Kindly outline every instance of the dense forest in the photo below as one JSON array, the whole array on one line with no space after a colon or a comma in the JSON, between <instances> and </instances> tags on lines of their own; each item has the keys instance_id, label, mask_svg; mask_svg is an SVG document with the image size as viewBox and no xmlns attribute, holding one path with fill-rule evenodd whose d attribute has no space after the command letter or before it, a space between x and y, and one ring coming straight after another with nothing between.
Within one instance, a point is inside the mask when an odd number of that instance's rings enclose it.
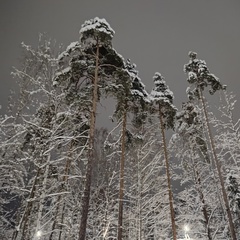
<instances>
[{"instance_id":1,"label":"dense forest","mask_svg":"<svg viewBox=\"0 0 240 240\"><path fill-rule=\"evenodd\" d=\"M62 240L100 240L115 239L120 240L203 239L214 240L240 239L240 167L240 120L234 117L235 98L209 69L205 61L198 58L196 52L189 52L189 62L183 66L189 86L186 91L188 99L179 110L174 104L174 94L169 88L163 76L158 72L154 73L152 91L147 92L134 63L120 55L112 46L114 31L104 19L95 18L85 22L81 27L79 41L73 42L65 49L44 35L40 35L38 47L34 48L22 43L23 53L20 67L15 69L12 74L18 83L19 93L12 95L9 101L9 109L5 116L0 116L0 194L0 239L25 240L31 239ZM96 123L99 113L98 109L103 100L114 102L114 109L110 117L113 127L104 126L100 127ZM218 107L213 110L209 103L213 94L218 100Z\"/></svg>"}]
</instances>

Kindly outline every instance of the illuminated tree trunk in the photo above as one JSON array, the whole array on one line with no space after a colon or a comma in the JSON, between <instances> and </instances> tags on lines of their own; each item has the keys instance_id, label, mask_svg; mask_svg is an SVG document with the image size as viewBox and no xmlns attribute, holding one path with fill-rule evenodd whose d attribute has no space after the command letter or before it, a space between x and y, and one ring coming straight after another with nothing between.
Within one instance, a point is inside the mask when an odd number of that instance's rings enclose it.
<instances>
[{"instance_id":1,"label":"illuminated tree trunk","mask_svg":"<svg viewBox=\"0 0 240 240\"><path fill-rule=\"evenodd\" d=\"M96 117L97 104L98 96L98 83L99 61L99 47L98 38L97 40L96 51L96 55L95 62L96 60L95 71L93 86L92 107L91 113L90 124L89 142L87 170L86 169L85 187L83 195L82 204L81 220L79 232L79 240L85 240L87 223L88 213L89 209L90 195L92 176L93 163L94 153L94 136Z\"/></svg>"},{"instance_id":2,"label":"illuminated tree trunk","mask_svg":"<svg viewBox=\"0 0 240 240\"><path fill-rule=\"evenodd\" d=\"M200 98L203 108L204 115L205 117L207 130L209 138L213 156L214 162L216 166L220 182L223 198L224 201L227 214L230 232L233 240L237 240L236 234L233 221L231 212L229 207L229 203L227 195L224 184L224 182L221 170L221 165L217 157L215 145L210 127L206 106L202 91L200 87L198 87L199 92L200 94Z\"/></svg>"},{"instance_id":3,"label":"illuminated tree trunk","mask_svg":"<svg viewBox=\"0 0 240 240\"><path fill-rule=\"evenodd\" d=\"M161 108L160 104L159 107L159 113L160 125L162 136L163 145L165 162L166 166L166 171L168 188L169 200L170 211L171 217L172 228L173 240L177 240L176 226L175 221L175 216L173 204L173 197L171 187L170 172L169 167L169 163L167 147L165 133L163 119Z\"/></svg>"}]
</instances>

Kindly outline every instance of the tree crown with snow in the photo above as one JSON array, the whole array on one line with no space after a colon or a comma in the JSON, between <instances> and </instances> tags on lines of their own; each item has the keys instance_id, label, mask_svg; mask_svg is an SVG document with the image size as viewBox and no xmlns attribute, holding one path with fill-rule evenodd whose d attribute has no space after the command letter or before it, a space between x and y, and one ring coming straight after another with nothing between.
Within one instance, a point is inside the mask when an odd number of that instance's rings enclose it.
<instances>
[{"instance_id":1,"label":"tree crown with snow","mask_svg":"<svg viewBox=\"0 0 240 240\"><path fill-rule=\"evenodd\" d=\"M210 73L210 71L207 66L205 61L203 60L197 59L197 53L190 51L188 55L190 59L188 63L184 65L184 72L189 75L188 76L187 81L191 84L195 84L203 90L206 88L204 87L210 86L210 90L209 91L212 95L218 90L225 90L226 86L221 84L219 80L214 74ZM188 90L187 91L189 98L194 98L194 95L198 97L199 97L198 89L196 89L192 91L192 92Z\"/></svg>"},{"instance_id":2,"label":"tree crown with snow","mask_svg":"<svg viewBox=\"0 0 240 240\"><path fill-rule=\"evenodd\" d=\"M96 45L97 41L99 45L107 45L111 44L111 41L113 37L115 32L113 30L105 19L101 19L97 17L96 17L93 19L88 20L81 26L80 35L80 42L87 46L91 46Z\"/></svg>"},{"instance_id":3,"label":"tree crown with snow","mask_svg":"<svg viewBox=\"0 0 240 240\"><path fill-rule=\"evenodd\" d=\"M160 106L161 111L164 117L164 124L166 128L173 128L174 124L174 121L177 109L176 108L173 104L173 101L174 97L173 93L169 88L164 80L164 77L158 72L156 72L153 78L155 86L151 92L150 94L150 98L153 103L155 103Z\"/></svg>"}]
</instances>

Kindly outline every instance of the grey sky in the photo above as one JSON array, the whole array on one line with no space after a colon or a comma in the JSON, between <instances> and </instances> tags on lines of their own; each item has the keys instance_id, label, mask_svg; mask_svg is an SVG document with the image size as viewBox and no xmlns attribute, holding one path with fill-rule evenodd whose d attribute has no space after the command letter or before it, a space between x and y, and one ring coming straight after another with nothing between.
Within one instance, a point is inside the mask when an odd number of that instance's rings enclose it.
<instances>
[{"instance_id":1,"label":"grey sky","mask_svg":"<svg viewBox=\"0 0 240 240\"><path fill-rule=\"evenodd\" d=\"M14 80L10 78L11 67L17 65L21 53L20 44L23 40L27 44L36 46L39 32L46 32L50 36L66 46L71 42L78 40L81 24L86 20L98 16L107 20L116 33L114 39L114 47L125 58L129 58L136 63L142 80L150 91L152 87L152 76L157 71L162 73L175 96L175 103L179 108L182 101L186 100L185 90L187 86L186 77L183 71L183 66L188 60L188 51L192 50L197 52L199 58L206 60L209 68L225 84L229 85L229 90L234 92L240 101L239 87L240 51L240 0L148 0L62 0L0 0L0 29L1 33L0 44L0 76L1 80L0 95L0 104L4 107L0 111L4 113L10 88L14 88Z\"/></svg>"}]
</instances>

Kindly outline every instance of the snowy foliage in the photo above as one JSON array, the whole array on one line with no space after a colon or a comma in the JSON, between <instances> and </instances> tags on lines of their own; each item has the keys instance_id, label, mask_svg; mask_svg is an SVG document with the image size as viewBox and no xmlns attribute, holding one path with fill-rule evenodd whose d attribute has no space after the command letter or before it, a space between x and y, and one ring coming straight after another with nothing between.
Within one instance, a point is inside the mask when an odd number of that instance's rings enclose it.
<instances>
[{"instance_id":1,"label":"snowy foliage","mask_svg":"<svg viewBox=\"0 0 240 240\"><path fill-rule=\"evenodd\" d=\"M201 111L198 106L197 106L191 102L187 102L182 104L182 110L177 113L176 116L176 122L175 126L176 134L180 135L184 142L186 141L190 143L191 143L192 147L196 151L194 152L199 154L199 156L204 160L202 161L210 162L207 145L206 140L204 136L204 131L201 113Z\"/></svg>"},{"instance_id":2,"label":"snowy foliage","mask_svg":"<svg viewBox=\"0 0 240 240\"><path fill-rule=\"evenodd\" d=\"M161 104L169 104L169 105L173 103L173 99L174 99L173 93L166 84L163 77L160 73L156 72L153 78L155 86L151 93L151 98L152 96L153 100Z\"/></svg>"},{"instance_id":3,"label":"snowy foliage","mask_svg":"<svg viewBox=\"0 0 240 240\"><path fill-rule=\"evenodd\" d=\"M188 76L187 81L191 84L196 84L196 88L192 92L188 91L189 95L189 99L191 99L195 96L199 98L198 86L199 87L203 90L207 87L210 86L210 91L209 89L210 94L214 94L217 90L225 90L226 86L221 84L219 80L214 74L210 73L205 61L203 60L197 59L197 53L193 52L189 52L189 56L190 58L189 63L185 64L184 67L184 72L189 75Z\"/></svg>"},{"instance_id":4,"label":"snowy foliage","mask_svg":"<svg viewBox=\"0 0 240 240\"><path fill-rule=\"evenodd\" d=\"M229 193L228 196L230 200L230 205L231 209L235 214L240 215L240 194L239 183L239 178L238 174L234 173L234 171L233 170L229 171L228 169L227 180L226 179L227 184L227 188Z\"/></svg>"},{"instance_id":5,"label":"snowy foliage","mask_svg":"<svg viewBox=\"0 0 240 240\"><path fill-rule=\"evenodd\" d=\"M153 103L159 108L163 115L164 119L164 126L167 128L173 128L174 124L175 115L177 110L175 106L173 104L173 100L174 98L173 93L166 84L163 77L160 73L156 72L153 78L155 86L151 92L150 95L151 102Z\"/></svg>"},{"instance_id":6,"label":"snowy foliage","mask_svg":"<svg viewBox=\"0 0 240 240\"><path fill-rule=\"evenodd\" d=\"M112 97L116 99L116 107L113 116L117 119L121 119L123 112L127 109L128 113L133 113L133 121L132 119L133 124L140 125L146 120L147 115L146 110L147 112L147 107L150 103L149 96L146 90L145 91L145 86L138 75L138 71L136 69L136 65L134 64L129 60L124 61L122 68L117 68L112 81L106 82L105 89L106 95Z\"/></svg>"},{"instance_id":7,"label":"snowy foliage","mask_svg":"<svg viewBox=\"0 0 240 240\"><path fill-rule=\"evenodd\" d=\"M138 72L136 69L136 64L132 64L130 60L128 58L125 64L125 67L130 77L131 81L131 91L132 95L133 95L140 98L141 99L146 102L149 102L148 95L147 91L145 90L145 86L142 82L139 76L138 77Z\"/></svg>"},{"instance_id":8,"label":"snowy foliage","mask_svg":"<svg viewBox=\"0 0 240 240\"><path fill-rule=\"evenodd\" d=\"M79 47L79 42L77 41L75 42L70 43L70 45L65 49L67 50L63 51L60 55L59 53L58 60L59 61L60 61L65 57L70 55L70 53L75 51L77 47L78 49Z\"/></svg>"},{"instance_id":9,"label":"snowy foliage","mask_svg":"<svg viewBox=\"0 0 240 240\"><path fill-rule=\"evenodd\" d=\"M232 212L233 216L233 220L235 225L238 232L239 235L240 233L240 226L239 228L240 220L240 189L239 184L240 180L239 175L236 170L230 170L228 169L227 171L226 182L228 194L230 208Z\"/></svg>"},{"instance_id":10,"label":"snowy foliage","mask_svg":"<svg viewBox=\"0 0 240 240\"><path fill-rule=\"evenodd\" d=\"M116 52L111 43L113 35L113 31L107 22L103 19L95 18L84 23L80 31L80 42L74 42L69 45L66 50L59 55L58 60L59 68L52 85L56 86L60 85L63 87L65 86L68 90L67 100L69 103L74 101L74 99L81 98L80 92L86 92L90 97L93 80L95 73L97 44L99 53L98 62L99 81L98 82L99 89L98 93L99 95L103 92L107 92L110 79L115 78L116 72L124 66L124 60L122 56ZM95 42L97 38L99 42ZM88 44L90 40L91 44Z\"/></svg>"},{"instance_id":11,"label":"snowy foliage","mask_svg":"<svg viewBox=\"0 0 240 240\"><path fill-rule=\"evenodd\" d=\"M85 23L81 26L80 35L80 41L83 45L82 46L86 48L93 47L97 44L104 46L111 44L111 41L115 33L108 23L105 19L101 19L97 17L96 18L89 20L85 21Z\"/></svg>"}]
</instances>

